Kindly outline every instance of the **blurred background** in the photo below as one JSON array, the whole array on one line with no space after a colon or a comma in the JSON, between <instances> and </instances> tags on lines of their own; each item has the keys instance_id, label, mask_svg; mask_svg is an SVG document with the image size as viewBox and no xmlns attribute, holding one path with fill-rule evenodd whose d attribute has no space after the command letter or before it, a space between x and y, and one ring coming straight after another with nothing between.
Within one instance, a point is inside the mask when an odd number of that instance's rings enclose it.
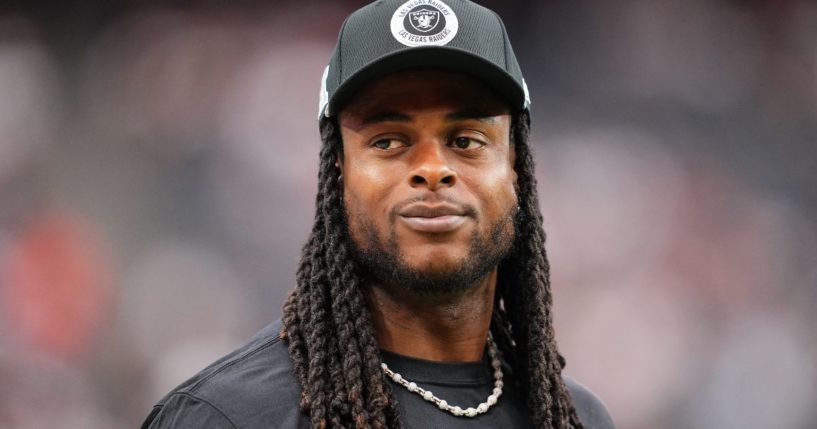
<instances>
[{"instance_id":1,"label":"blurred background","mask_svg":"<svg viewBox=\"0 0 817 429\"><path fill-rule=\"evenodd\" d=\"M0 428L135 428L164 393L280 316L283 296L293 286L296 262L312 221L319 143L316 120L320 79L342 20L362 1L119 1L54 2L13 0L0 6ZM817 3L804 1L649 0L507 1L483 1L503 17L532 93L535 154L553 278L558 339L570 373L603 397L620 429L676 428L817 429L817 422L817 172Z\"/></svg>"}]
</instances>

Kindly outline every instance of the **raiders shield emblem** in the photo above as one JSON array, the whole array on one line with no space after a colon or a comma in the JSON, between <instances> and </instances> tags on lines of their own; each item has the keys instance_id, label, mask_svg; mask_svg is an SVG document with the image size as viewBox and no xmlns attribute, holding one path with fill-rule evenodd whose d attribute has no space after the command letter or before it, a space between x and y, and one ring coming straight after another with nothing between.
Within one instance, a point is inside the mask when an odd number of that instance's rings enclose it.
<instances>
[{"instance_id":1,"label":"raiders shield emblem","mask_svg":"<svg viewBox=\"0 0 817 429\"><path fill-rule=\"evenodd\" d=\"M409 12L409 21L411 26L416 30L422 33L428 33L434 30L439 22L439 11L426 8L415 11Z\"/></svg>"}]
</instances>

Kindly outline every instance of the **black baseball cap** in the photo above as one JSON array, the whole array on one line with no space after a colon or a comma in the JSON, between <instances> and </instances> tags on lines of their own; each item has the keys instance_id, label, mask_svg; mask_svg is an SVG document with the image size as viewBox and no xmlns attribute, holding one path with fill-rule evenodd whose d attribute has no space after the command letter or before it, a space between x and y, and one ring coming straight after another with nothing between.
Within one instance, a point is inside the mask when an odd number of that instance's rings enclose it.
<instances>
[{"instance_id":1,"label":"black baseball cap","mask_svg":"<svg viewBox=\"0 0 817 429\"><path fill-rule=\"evenodd\" d=\"M494 11L467 0L379 0L352 13L342 25L335 49L328 65L324 71L320 97L319 116L331 117L366 84L386 75L404 70L423 69L440 69L465 73L482 80L500 96L505 98L513 110L527 110L530 104L528 90L502 21Z\"/></svg>"}]
</instances>

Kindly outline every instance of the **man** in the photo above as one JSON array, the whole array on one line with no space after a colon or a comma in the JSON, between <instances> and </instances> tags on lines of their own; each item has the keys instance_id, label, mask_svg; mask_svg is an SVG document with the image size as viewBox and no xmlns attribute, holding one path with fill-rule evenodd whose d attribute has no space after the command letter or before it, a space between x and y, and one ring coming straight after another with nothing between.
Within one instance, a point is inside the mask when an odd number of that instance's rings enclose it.
<instances>
[{"instance_id":1,"label":"man","mask_svg":"<svg viewBox=\"0 0 817 429\"><path fill-rule=\"evenodd\" d=\"M367 6L352 14L343 25L335 52L324 74L320 111L322 141L315 221L297 272L297 285L284 304L282 321L266 327L248 344L202 371L162 399L145 421L142 428L343 428L613 428L610 416L593 394L562 374L565 361L557 352L552 321L548 266L528 139L529 109L528 92L501 21L492 11L465 0L384 0Z\"/></svg>"}]
</instances>

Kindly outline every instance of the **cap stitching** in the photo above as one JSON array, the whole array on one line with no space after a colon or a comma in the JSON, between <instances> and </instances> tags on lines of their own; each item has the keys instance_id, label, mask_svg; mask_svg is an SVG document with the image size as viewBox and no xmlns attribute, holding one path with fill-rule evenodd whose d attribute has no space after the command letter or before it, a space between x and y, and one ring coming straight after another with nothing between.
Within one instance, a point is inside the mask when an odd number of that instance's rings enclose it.
<instances>
[{"instance_id":1,"label":"cap stitching","mask_svg":"<svg viewBox=\"0 0 817 429\"><path fill-rule=\"evenodd\" d=\"M503 53L504 67L506 71L508 68L508 48L507 50L508 37L506 29L503 22L496 12L490 9L488 9L494 16L496 18L502 29L503 37Z\"/></svg>"},{"instance_id":2,"label":"cap stitching","mask_svg":"<svg viewBox=\"0 0 817 429\"><path fill-rule=\"evenodd\" d=\"M351 15L345 19L342 25L339 37L338 38L338 66L337 81L335 84L335 90L333 93L337 90L337 86L338 86L342 78L343 69L342 58L343 47L341 46L343 42L345 30ZM331 104L329 101L327 105ZM331 101L331 95L330 98Z\"/></svg>"}]
</instances>

